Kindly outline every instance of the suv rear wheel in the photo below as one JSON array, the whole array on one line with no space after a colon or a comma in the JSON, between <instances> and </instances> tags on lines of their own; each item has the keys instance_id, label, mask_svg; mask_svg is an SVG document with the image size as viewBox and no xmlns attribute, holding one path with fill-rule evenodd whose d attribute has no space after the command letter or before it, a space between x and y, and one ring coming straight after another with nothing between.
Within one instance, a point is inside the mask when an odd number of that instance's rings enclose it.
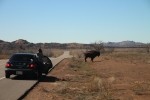
<instances>
[{"instance_id":1,"label":"suv rear wheel","mask_svg":"<svg viewBox=\"0 0 150 100\"><path fill-rule=\"evenodd\" d=\"M8 78L10 78L10 74L6 73L5 72L5 77Z\"/></svg>"},{"instance_id":2,"label":"suv rear wheel","mask_svg":"<svg viewBox=\"0 0 150 100\"><path fill-rule=\"evenodd\" d=\"M38 71L36 75L38 81L39 80L40 80L42 76L42 72Z\"/></svg>"}]
</instances>

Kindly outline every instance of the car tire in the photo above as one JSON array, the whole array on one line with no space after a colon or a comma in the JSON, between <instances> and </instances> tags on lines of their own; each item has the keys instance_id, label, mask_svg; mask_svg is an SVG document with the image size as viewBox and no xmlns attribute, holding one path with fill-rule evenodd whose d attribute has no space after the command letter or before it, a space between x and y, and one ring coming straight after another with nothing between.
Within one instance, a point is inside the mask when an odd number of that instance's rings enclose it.
<instances>
[{"instance_id":1,"label":"car tire","mask_svg":"<svg viewBox=\"0 0 150 100\"><path fill-rule=\"evenodd\" d=\"M10 78L10 74L7 74L6 72L5 76L6 78Z\"/></svg>"},{"instance_id":2,"label":"car tire","mask_svg":"<svg viewBox=\"0 0 150 100\"><path fill-rule=\"evenodd\" d=\"M36 77L37 75L37 80L40 80L42 76L42 73L39 71L38 70Z\"/></svg>"},{"instance_id":3,"label":"car tire","mask_svg":"<svg viewBox=\"0 0 150 100\"><path fill-rule=\"evenodd\" d=\"M49 71L48 69L46 72L45 70L45 75L47 75Z\"/></svg>"}]
</instances>

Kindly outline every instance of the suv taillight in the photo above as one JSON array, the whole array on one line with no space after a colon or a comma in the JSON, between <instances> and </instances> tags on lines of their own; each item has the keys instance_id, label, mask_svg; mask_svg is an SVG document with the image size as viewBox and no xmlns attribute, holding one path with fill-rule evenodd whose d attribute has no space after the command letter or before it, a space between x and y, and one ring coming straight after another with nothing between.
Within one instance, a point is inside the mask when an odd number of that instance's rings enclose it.
<instances>
[{"instance_id":1,"label":"suv taillight","mask_svg":"<svg viewBox=\"0 0 150 100\"><path fill-rule=\"evenodd\" d=\"M9 68L13 65L12 64L8 62L9 63L6 63L5 67L8 68Z\"/></svg>"},{"instance_id":2,"label":"suv taillight","mask_svg":"<svg viewBox=\"0 0 150 100\"><path fill-rule=\"evenodd\" d=\"M29 68L33 69L36 68L37 65L35 64L29 64Z\"/></svg>"}]
</instances>

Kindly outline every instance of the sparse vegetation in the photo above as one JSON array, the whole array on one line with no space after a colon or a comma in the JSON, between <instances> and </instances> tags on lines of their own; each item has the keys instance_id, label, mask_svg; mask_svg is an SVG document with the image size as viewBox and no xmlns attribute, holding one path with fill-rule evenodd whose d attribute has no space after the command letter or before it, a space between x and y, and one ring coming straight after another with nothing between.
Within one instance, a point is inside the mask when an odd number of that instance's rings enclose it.
<instances>
[{"instance_id":1,"label":"sparse vegetation","mask_svg":"<svg viewBox=\"0 0 150 100\"><path fill-rule=\"evenodd\" d=\"M84 56L84 54L83 54L85 51L85 49L73 49L75 50L71 49L70 52L71 55L73 55L73 57L79 58L83 58Z\"/></svg>"},{"instance_id":2,"label":"sparse vegetation","mask_svg":"<svg viewBox=\"0 0 150 100\"><path fill-rule=\"evenodd\" d=\"M106 49L105 47L105 53L113 53L115 49L114 47L110 47Z\"/></svg>"},{"instance_id":3,"label":"sparse vegetation","mask_svg":"<svg viewBox=\"0 0 150 100\"><path fill-rule=\"evenodd\" d=\"M147 43L146 45L146 49L145 47L147 53L150 53L150 43Z\"/></svg>"},{"instance_id":4,"label":"sparse vegetation","mask_svg":"<svg viewBox=\"0 0 150 100\"><path fill-rule=\"evenodd\" d=\"M0 57L0 59L8 59L9 57L9 55L1 54Z\"/></svg>"},{"instance_id":5,"label":"sparse vegetation","mask_svg":"<svg viewBox=\"0 0 150 100\"><path fill-rule=\"evenodd\" d=\"M150 95L150 82L142 81L136 81L132 84L132 86L133 84L132 89L136 95Z\"/></svg>"},{"instance_id":6,"label":"sparse vegetation","mask_svg":"<svg viewBox=\"0 0 150 100\"><path fill-rule=\"evenodd\" d=\"M143 53L135 52L114 52L116 53L112 53L108 55L112 57L110 58L121 59L125 61L127 61L133 63L141 63L141 62L145 63L149 63L150 59L150 55L146 53L141 52Z\"/></svg>"},{"instance_id":7,"label":"sparse vegetation","mask_svg":"<svg viewBox=\"0 0 150 100\"><path fill-rule=\"evenodd\" d=\"M113 82L107 79L102 79L98 77L94 76L96 75L93 69L86 63L81 60L83 59L76 58L72 58L71 60L70 58L70 63L68 65L69 70L76 71L74 72L79 74L76 77L76 75L71 78L69 79L71 80L66 80L65 82L61 82L61 84L57 90L56 88L56 92L60 94L63 97L61 98L76 100L89 100L93 99L98 100L109 100L113 99L113 90L111 86ZM69 73L71 74L75 73L73 72L74 73Z\"/></svg>"},{"instance_id":8,"label":"sparse vegetation","mask_svg":"<svg viewBox=\"0 0 150 100\"><path fill-rule=\"evenodd\" d=\"M92 47L96 50L103 52L105 51L104 48L104 43L101 41L97 41L93 43L92 42Z\"/></svg>"},{"instance_id":9,"label":"sparse vegetation","mask_svg":"<svg viewBox=\"0 0 150 100\"><path fill-rule=\"evenodd\" d=\"M49 57L57 57L63 54L64 50L58 49L44 49L43 51L45 56L46 55Z\"/></svg>"},{"instance_id":10,"label":"sparse vegetation","mask_svg":"<svg viewBox=\"0 0 150 100\"><path fill-rule=\"evenodd\" d=\"M94 92L98 93L98 96L96 98L100 100L109 100L113 99L113 94L112 83L106 79L102 79L98 77L94 77L90 84L90 86L88 88L89 92Z\"/></svg>"}]
</instances>

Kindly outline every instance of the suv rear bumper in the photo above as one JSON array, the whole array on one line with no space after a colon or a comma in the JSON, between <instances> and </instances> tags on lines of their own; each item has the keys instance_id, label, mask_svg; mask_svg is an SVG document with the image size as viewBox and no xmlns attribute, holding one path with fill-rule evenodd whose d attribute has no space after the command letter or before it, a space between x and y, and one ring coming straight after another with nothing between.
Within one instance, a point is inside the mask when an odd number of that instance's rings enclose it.
<instances>
[{"instance_id":1,"label":"suv rear bumper","mask_svg":"<svg viewBox=\"0 0 150 100\"><path fill-rule=\"evenodd\" d=\"M7 68L6 70L5 68L5 74L14 75L24 75L37 74L37 70L29 69L11 69Z\"/></svg>"}]
</instances>

